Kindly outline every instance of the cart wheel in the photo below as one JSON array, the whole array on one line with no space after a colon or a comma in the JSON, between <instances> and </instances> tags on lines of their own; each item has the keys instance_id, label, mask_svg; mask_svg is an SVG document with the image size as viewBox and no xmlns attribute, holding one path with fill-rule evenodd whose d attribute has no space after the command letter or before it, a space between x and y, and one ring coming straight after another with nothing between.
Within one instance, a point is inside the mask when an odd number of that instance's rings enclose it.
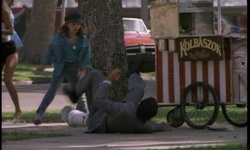
<instances>
[{"instance_id":1,"label":"cart wheel","mask_svg":"<svg viewBox=\"0 0 250 150\"><path fill-rule=\"evenodd\" d=\"M177 107L176 108L169 111L166 117L167 122L169 122L172 127L180 127L184 122L184 120L182 116L181 115L180 109L181 108Z\"/></svg>"},{"instance_id":2,"label":"cart wheel","mask_svg":"<svg viewBox=\"0 0 250 150\"><path fill-rule=\"evenodd\" d=\"M223 104L221 105L223 114L226 120L231 124L237 127L246 127L247 125L247 104L237 104L229 105Z\"/></svg>"},{"instance_id":3,"label":"cart wheel","mask_svg":"<svg viewBox=\"0 0 250 150\"><path fill-rule=\"evenodd\" d=\"M189 85L184 92L182 96L181 101L180 108L185 121L189 126L195 129L204 129L206 125L210 125L214 123L218 115L219 111L219 102L215 92L213 88L208 84L201 82L197 82Z\"/></svg>"}]
</instances>

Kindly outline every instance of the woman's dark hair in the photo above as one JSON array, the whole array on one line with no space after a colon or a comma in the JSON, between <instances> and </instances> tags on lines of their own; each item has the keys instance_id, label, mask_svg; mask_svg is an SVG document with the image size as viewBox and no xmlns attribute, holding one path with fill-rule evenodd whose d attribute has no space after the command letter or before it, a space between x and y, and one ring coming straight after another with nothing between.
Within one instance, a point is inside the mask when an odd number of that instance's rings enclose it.
<instances>
[{"instance_id":1,"label":"woman's dark hair","mask_svg":"<svg viewBox=\"0 0 250 150\"><path fill-rule=\"evenodd\" d=\"M140 120L145 123L147 121L156 115L158 110L158 105L156 99L152 97L147 97L149 98L146 98L142 100L141 101L138 105L137 107L136 114L139 120Z\"/></svg>"},{"instance_id":2,"label":"woman's dark hair","mask_svg":"<svg viewBox=\"0 0 250 150\"><path fill-rule=\"evenodd\" d=\"M58 33L66 33L68 37L68 32L69 30L67 26L67 23L66 23L59 29ZM77 33L77 36L81 36L85 34L86 34L86 30L85 32L84 27L81 23L81 27Z\"/></svg>"}]
</instances>

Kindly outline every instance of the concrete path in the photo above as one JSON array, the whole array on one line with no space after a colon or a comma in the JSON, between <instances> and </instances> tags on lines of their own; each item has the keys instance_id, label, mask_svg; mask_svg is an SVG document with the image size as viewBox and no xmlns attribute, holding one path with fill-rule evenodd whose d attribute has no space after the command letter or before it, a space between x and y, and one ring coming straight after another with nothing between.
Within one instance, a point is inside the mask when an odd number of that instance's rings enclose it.
<instances>
[{"instance_id":1,"label":"concrete path","mask_svg":"<svg viewBox=\"0 0 250 150\"><path fill-rule=\"evenodd\" d=\"M247 137L246 128L236 128L232 131L221 131L199 130L193 129L184 124L184 125L178 128L174 128L172 131L156 133L152 134L88 134L83 132L87 129L82 127L73 128L64 123L56 124L43 124L39 126L35 126L32 124L10 124L4 123L2 129L3 131L12 130L16 131L25 130L25 131L32 130L37 132L58 133L70 134L71 136L48 138L17 141L7 141L2 144L2 150L54 150L58 149L73 150L120 150L155 149L166 149L179 147L198 146L204 146L221 144L239 142L247 143Z\"/></svg>"}]
</instances>

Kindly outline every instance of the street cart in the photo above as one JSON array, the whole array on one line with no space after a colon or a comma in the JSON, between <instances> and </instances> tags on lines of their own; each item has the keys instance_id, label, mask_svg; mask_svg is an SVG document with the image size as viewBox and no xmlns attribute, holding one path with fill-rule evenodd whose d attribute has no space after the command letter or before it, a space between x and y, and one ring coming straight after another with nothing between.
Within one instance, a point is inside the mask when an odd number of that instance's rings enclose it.
<instances>
[{"instance_id":1,"label":"street cart","mask_svg":"<svg viewBox=\"0 0 250 150\"><path fill-rule=\"evenodd\" d=\"M247 126L247 40L245 36L237 37L227 34L227 29L221 20L221 11L220 0L161 0L153 2L150 6L150 12L151 34L156 43L156 72L157 94L158 104L163 107L172 105L174 109L169 111L166 116L167 121L174 127L180 127L184 122L194 129L204 129L207 125L211 125L216 121L220 107L225 118L229 123L237 127L243 127Z\"/></svg>"}]
</instances>

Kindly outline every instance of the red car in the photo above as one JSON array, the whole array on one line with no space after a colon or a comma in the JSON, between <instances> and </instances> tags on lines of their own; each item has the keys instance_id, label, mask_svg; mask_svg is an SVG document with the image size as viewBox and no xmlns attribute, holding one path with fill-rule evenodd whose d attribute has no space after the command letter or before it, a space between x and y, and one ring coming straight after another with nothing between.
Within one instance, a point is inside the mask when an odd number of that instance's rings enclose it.
<instances>
[{"instance_id":1,"label":"red car","mask_svg":"<svg viewBox=\"0 0 250 150\"><path fill-rule=\"evenodd\" d=\"M128 67L131 68L131 67L137 59L136 56L144 53L148 53L150 57L146 60L146 63L143 68L142 72L151 72L155 71L155 42L151 37L150 32L147 28L142 19L136 18L123 18L124 36L124 40L127 53L128 63Z\"/></svg>"}]
</instances>

